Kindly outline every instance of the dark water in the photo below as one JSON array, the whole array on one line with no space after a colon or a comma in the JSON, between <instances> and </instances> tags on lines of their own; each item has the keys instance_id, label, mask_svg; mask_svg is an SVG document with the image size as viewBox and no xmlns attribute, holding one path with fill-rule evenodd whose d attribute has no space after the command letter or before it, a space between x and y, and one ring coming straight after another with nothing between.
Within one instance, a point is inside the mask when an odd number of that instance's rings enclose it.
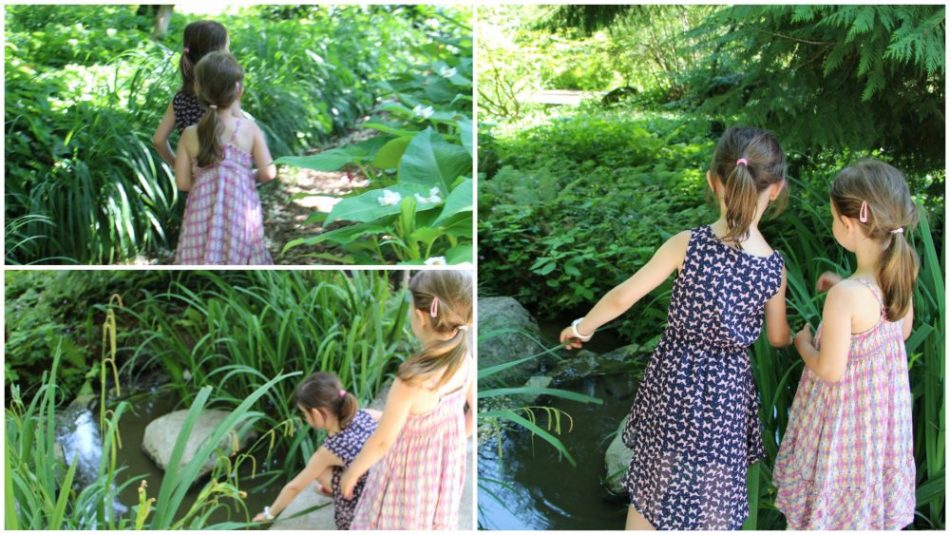
<instances>
[{"instance_id":1,"label":"dark water","mask_svg":"<svg viewBox=\"0 0 950 535\"><path fill-rule=\"evenodd\" d=\"M605 353L624 345L615 329L606 329L596 334L589 342L584 344L583 349L599 353ZM568 327L575 318L564 319L542 322L539 323L542 339L549 344L554 344L558 342L560 333L565 327Z\"/></svg>"},{"instance_id":2,"label":"dark water","mask_svg":"<svg viewBox=\"0 0 950 535\"><path fill-rule=\"evenodd\" d=\"M577 463L575 467L559 456L555 449L538 437L532 441L531 433L521 430L508 432L503 443L503 455L499 457L496 442L484 445L479 449L478 469L480 478L478 524L480 529L541 530L556 530L567 529L584 530L623 529L626 517L627 503L624 497L611 496L601 482L605 475L604 454L619 425L630 409L637 382L628 374L591 377L556 387L602 398L604 405L588 404L554 398L543 398L540 404L558 408L569 414L574 419L574 429L568 433L565 420L560 439ZM538 425L546 426L546 418L538 412Z\"/></svg>"}]
</instances>

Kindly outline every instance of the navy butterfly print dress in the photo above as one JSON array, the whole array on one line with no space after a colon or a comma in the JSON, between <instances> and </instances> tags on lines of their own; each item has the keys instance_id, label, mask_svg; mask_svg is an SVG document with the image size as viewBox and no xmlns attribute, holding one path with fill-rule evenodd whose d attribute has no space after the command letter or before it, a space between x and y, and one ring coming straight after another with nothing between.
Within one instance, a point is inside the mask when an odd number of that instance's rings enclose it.
<instances>
[{"instance_id":1,"label":"navy butterfly print dress","mask_svg":"<svg viewBox=\"0 0 950 535\"><path fill-rule=\"evenodd\" d=\"M717 238L708 225L692 230L682 270L674 283L666 329L646 369L623 434L624 443L634 451L624 482L633 506L657 529L693 529L716 530L739 529L748 514L746 476L748 465L764 457L758 410L758 395L753 380L747 349L759 336L764 322L764 305L781 287L783 260L777 252L767 257L754 256L729 246Z\"/></svg>"}]
</instances>

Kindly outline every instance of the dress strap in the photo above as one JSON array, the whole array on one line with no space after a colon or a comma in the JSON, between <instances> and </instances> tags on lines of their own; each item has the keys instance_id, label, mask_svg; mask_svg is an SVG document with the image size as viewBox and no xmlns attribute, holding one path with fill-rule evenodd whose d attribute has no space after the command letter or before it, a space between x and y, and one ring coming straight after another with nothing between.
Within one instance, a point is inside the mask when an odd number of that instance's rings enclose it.
<instances>
[{"instance_id":1,"label":"dress strap","mask_svg":"<svg viewBox=\"0 0 950 535\"><path fill-rule=\"evenodd\" d=\"M881 293L880 289L871 283L871 282L864 279L853 279L861 283L870 290L873 295L878 302L880 306L882 315L886 314L885 307Z\"/></svg>"},{"instance_id":2,"label":"dress strap","mask_svg":"<svg viewBox=\"0 0 950 535\"><path fill-rule=\"evenodd\" d=\"M228 143L233 144L236 138L236 137L241 125L241 119L236 119L235 129L234 130L230 139Z\"/></svg>"}]
</instances>

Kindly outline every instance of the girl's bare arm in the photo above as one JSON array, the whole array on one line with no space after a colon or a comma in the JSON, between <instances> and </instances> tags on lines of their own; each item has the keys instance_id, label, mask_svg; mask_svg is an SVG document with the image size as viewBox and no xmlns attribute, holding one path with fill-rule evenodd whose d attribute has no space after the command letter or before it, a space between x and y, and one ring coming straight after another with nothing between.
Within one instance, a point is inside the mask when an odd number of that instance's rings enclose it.
<instances>
[{"instance_id":1,"label":"girl's bare arm","mask_svg":"<svg viewBox=\"0 0 950 535\"><path fill-rule=\"evenodd\" d=\"M822 315L822 338L820 351L815 348L810 328L807 324L795 337L795 345L806 366L814 372L822 380L833 383L841 379L846 369L851 340L854 296L852 292L865 290L842 284L835 284L828 292Z\"/></svg>"},{"instance_id":2,"label":"girl's bare arm","mask_svg":"<svg viewBox=\"0 0 950 535\"><path fill-rule=\"evenodd\" d=\"M260 128L255 123L254 128L254 138L252 151L257 169L257 177L260 182L267 182L274 179L277 174L277 170L263 134Z\"/></svg>"},{"instance_id":3,"label":"girl's bare arm","mask_svg":"<svg viewBox=\"0 0 950 535\"><path fill-rule=\"evenodd\" d=\"M628 279L605 294L578 325L577 329L582 336L592 335L600 327L627 311L643 297L665 281L673 272L683 265L691 233L690 231L683 231L670 238L658 249L649 262ZM560 341L570 348L581 348L581 341L575 338L569 326L562 331Z\"/></svg>"},{"instance_id":4,"label":"girl's bare arm","mask_svg":"<svg viewBox=\"0 0 950 535\"><path fill-rule=\"evenodd\" d=\"M787 272L783 266L781 283L779 291L767 301L765 307L765 315L766 335L769 342L773 347L783 347L791 344L791 329L787 321L786 306Z\"/></svg>"},{"instance_id":5,"label":"girl's bare arm","mask_svg":"<svg viewBox=\"0 0 950 535\"><path fill-rule=\"evenodd\" d=\"M152 138L153 145L161 157L168 165L174 169L176 159L175 154L172 150L169 140L171 133L175 126L173 105L170 102L164 115Z\"/></svg>"},{"instance_id":6,"label":"girl's bare arm","mask_svg":"<svg viewBox=\"0 0 950 535\"><path fill-rule=\"evenodd\" d=\"M189 191L192 186L192 159L188 149L188 144L192 142L197 145L197 136L195 126L185 128L179 140L174 166L176 186L182 191Z\"/></svg>"},{"instance_id":7,"label":"girl's bare arm","mask_svg":"<svg viewBox=\"0 0 950 535\"><path fill-rule=\"evenodd\" d=\"M344 466L342 460L325 447L321 447L312 455L305 468L292 480L284 486L278 496L270 507L270 513L275 516L285 509L298 494L314 481L328 468L332 466ZM262 521L266 519L260 514L255 517L253 521Z\"/></svg>"}]
</instances>

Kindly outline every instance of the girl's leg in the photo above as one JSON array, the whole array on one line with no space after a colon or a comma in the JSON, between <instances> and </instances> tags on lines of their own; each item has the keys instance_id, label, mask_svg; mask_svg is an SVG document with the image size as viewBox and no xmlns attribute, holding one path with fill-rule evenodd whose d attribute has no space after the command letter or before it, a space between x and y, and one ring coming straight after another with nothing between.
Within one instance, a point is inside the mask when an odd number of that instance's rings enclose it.
<instances>
[{"instance_id":1,"label":"girl's leg","mask_svg":"<svg viewBox=\"0 0 950 535\"><path fill-rule=\"evenodd\" d=\"M629 505L625 529L628 530L655 530L655 528L637 511L633 505Z\"/></svg>"}]
</instances>

